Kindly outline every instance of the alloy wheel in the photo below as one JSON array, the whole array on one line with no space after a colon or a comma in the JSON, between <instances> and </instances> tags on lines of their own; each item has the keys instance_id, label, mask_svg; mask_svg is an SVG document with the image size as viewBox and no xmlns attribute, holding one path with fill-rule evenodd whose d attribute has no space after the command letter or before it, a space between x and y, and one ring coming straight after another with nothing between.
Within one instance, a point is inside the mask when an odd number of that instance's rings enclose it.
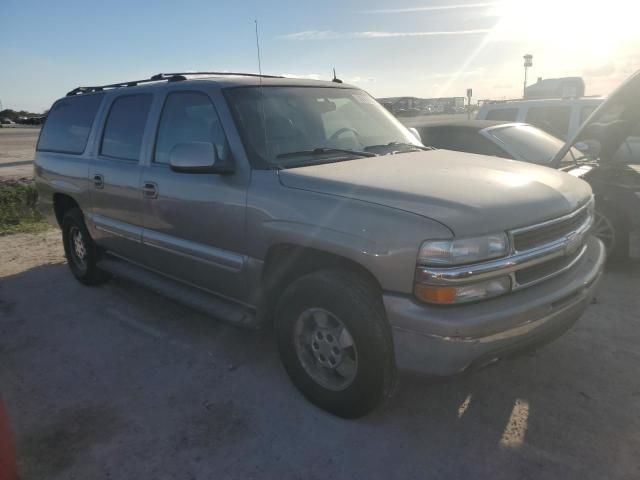
<instances>
[{"instance_id":1,"label":"alloy wheel","mask_svg":"<svg viewBox=\"0 0 640 480\"><path fill-rule=\"evenodd\" d=\"M351 334L342 321L335 314L320 308L311 308L302 312L296 321L294 333L296 351L298 359L306 372L315 382L332 391L342 391L352 384L356 376L358 368L358 356L356 346Z\"/></svg>"}]
</instances>

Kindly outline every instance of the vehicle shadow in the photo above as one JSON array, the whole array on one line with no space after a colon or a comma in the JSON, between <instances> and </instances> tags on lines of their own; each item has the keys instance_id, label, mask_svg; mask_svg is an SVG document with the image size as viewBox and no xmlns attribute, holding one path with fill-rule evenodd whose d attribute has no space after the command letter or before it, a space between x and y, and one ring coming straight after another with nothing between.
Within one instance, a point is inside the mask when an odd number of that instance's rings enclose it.
<instances>
[{"instance_id":1,"label":"vehicle shadow","mask_svg":"<svg viewBox=\"0 0 640 480\"><path fill-rule=\"evenodd\" d=\"M102 461L110 464L129 455L146 458L148 468L166 468L168 472L190 471L191 463L180 456L194 455L219 465L234 465L237 473L259 465L266 477L284 478L313 466L336 478L442 478L630 478L638 472L640 382L636 374L640 361L635 345L639 342L637 289L640 264L608 272L598 301L569 333L544 348L453 379L432 379L401 373L395 395L380 409L362 419L350 421L335 418L310 405L290 383L280 365L271 330L247 331L210 319L125 280L116 278L101 287L87 288L73 280L65 264L40 266L0 279L0 382L15 431L22 478L45 478L95 472L95 447L112 453Z\"/></svg>"}]
</instances>

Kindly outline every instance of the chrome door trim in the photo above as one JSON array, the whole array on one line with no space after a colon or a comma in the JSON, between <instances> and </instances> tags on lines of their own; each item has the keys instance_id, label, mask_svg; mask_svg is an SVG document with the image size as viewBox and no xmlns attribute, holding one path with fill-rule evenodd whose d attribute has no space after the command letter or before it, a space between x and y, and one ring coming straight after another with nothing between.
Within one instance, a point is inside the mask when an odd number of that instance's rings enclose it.
<instances>
[{"instance_id":1,"label":"chrome door trim","mask_svg":"<svg viewBox=\"0 0 640 480\"><path fill-rule=\"evenodd\" d=\"M200 243L187 240L148 229L144 229L142 236L142 244L150 246L177 255L185 257L207 264L235 272L241 271L245 261L245 257L237 253L225 250Z\"/></svg>"},{"instance_id":2,"label":"chrome door trim","mask_svg":"<svg viewBox=\"0 0 640 480\"><path fill-rule=\"evenodd\" d=\"M133 259L124 255L119 254L112 251L108 251L106 256L111 256L135 266L143 270L149 271L182 284L207 293L213 296L235 304L244 306L252 310L257 310L257 306L220 293L216 291L203 287L167 273L136 261Z\"/></svg>"},{"instance_id":3,"label":"chrome door trim","mask_svg":"<svg viewBox=\"0 0 640 480\"><path fill-rule=\"evenodd\" d=\"M124 222L112 219L102 215L92 213L87 215L97 230L98 230L123 238L142 244L143 227L137 226Z\"/></svg>"}]
</instances>

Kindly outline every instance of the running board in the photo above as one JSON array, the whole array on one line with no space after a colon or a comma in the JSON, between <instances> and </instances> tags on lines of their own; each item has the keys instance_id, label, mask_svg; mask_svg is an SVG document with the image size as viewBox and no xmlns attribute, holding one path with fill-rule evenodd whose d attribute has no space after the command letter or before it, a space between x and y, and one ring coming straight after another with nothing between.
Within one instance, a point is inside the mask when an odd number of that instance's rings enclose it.
<instances>
[{"instance_id":1,"label":"running board","mask_svg":"<svg viewBox=\"0 0 640 480\"><path fill-rule=\"evenodd\" d=\"M254 329L258 328L260 324L254 311L250 308L219 297L211 293L183 283L127 261L105 253L103 259L98 263L99 268L116 277L124 278L151 290L178 303L216 319L239 327Z\"/></svg>"}]
</instances>

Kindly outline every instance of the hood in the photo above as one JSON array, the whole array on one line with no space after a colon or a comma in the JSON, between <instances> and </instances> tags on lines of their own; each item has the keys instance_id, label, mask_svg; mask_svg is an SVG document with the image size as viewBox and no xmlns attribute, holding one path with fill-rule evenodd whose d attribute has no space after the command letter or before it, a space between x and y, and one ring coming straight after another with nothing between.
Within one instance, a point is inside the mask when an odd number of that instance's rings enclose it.
<instances>
[{"instance_id":1,"label":"hood","mask_svg":"<svg viewBox=\"0 0 640 480\"><path fill-rule=\"evenodd\" d=\"M386 206L417 214L438 221L451 229L456 236L475 236L530 225L567 214L587 202L591 194L591 187L580 179L546 167L494 157L442 150L433 150L368 158L283 170L278 173L283 186L345 197Z\"/></svg>"},{"instance_id":2,"label":"hood","mask_svg":"<svg viewBox=\"0 0 640 480\"><path fill-rule=\"evenodd\" d=\"M624 82L597 108L593 112L577 131L564 145L555 156L550 165L558 167L570 148L578 142L586 140L596 134L598 140L606 150L611 150L607 156L612 156L630 132L624 130L624 122L633 122L637 123L640 104L640 70Z\"/></svg>"}]
</instances>

